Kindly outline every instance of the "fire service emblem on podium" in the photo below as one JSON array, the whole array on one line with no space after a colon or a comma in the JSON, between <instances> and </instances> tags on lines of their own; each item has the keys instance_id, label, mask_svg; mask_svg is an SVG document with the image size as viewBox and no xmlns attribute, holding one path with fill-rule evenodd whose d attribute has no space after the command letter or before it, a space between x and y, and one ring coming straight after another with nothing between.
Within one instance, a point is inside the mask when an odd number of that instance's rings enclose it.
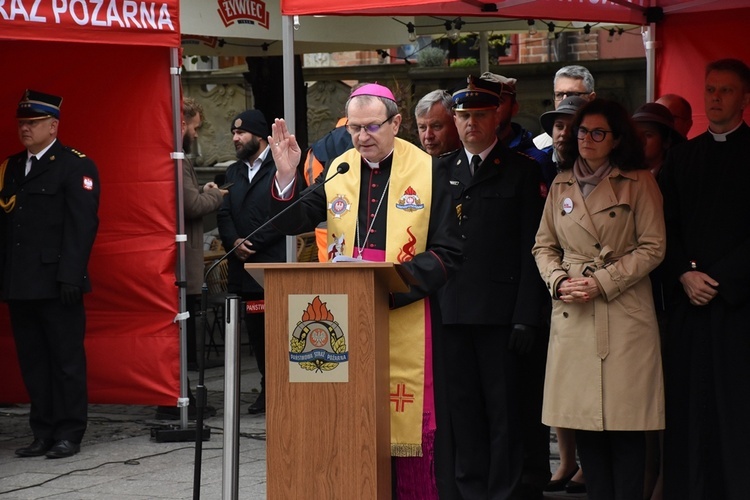
<instances>
[{"instance_id":1,"label":"fire service emblem on podium","mask_svg":"<svg viewBox=\"0 0 750 500\"><path fill-rule=\"evenodd\" d=\"M348 320L348 301L346 295L332 294L334 295L289 295L289 323L290 327L289 338L289 382L348 382L348 367L349 353L346 339Z\"/></svg>"}]
</instances>

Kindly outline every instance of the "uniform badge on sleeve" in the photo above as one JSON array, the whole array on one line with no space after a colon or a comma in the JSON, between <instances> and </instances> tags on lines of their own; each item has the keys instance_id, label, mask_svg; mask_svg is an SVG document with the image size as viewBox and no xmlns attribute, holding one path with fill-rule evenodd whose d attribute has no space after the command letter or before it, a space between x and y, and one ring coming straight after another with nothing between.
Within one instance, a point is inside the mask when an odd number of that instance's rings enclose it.
<instances>
[{"instance_id":1,"label":"uniform badge on sleeve","mask_svg":"<svg viewBox=\"0 0 750 500\"><path fill-rule=\"evenodd\" d=\"M83 178L82 185L83 189L90 191L93 190L94 186L94 182L92 178L87 176L83 176Z\"/></svg>"}]
</instances>

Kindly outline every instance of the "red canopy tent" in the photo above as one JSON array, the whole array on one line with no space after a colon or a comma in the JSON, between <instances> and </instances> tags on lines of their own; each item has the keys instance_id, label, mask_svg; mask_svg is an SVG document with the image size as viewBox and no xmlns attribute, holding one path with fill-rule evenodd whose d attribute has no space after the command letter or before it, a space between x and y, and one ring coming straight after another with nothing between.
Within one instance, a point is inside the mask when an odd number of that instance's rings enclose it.
<instances>
[{"instance_id":1,"label":"red canopy tent","mask_svg":"<svg viewBox=\"0 0 750 500\"><path fill-rule=\"evenodd\" d=\"M282 14L289 16L321 15L434 16L452 19L456 17L489 17L619 23L651 26L651 42L646 45L649 62L649 91L656 96L666 93L677 93L687 98L693 105L695 123L691 135L704 131L707 124L702 105L703 68L708 61L732 56L750 62L750 47L744 39L744 24L750 17L750 2L746 0L503 0L495 2L478 0L361 0L354 2L347 0L281 0ZM746 118L750 116L750 111L746 110Z\"/></svg>"},{"instance_id":2,"label":"red canopy tent","mask_svg":"<svg viewBox=\"0 0 750 500\"><path fill-rule=\"evenodd\" d=\"M100 226L89 267L93 291L85 297L88 319L86 342L90 401L94 403L129 403L174 405L180 392L179 326L174 320L181 306L175 282L177 215L176 163L169 154L177 149L179 109L179 73L169 70L179 58L180 41L178 0L143 1L112 0L107 2L77 1L18 0L0 3L0 50L7 55L0 97L0 158L20 151L14 116L17 103L26 87L63 96L59 140L89 155L99 167L101 182ZM0 313L0 402L21 402L27 400L16 361L15 348L4 304Z\"/></svg>"}]
</instances>

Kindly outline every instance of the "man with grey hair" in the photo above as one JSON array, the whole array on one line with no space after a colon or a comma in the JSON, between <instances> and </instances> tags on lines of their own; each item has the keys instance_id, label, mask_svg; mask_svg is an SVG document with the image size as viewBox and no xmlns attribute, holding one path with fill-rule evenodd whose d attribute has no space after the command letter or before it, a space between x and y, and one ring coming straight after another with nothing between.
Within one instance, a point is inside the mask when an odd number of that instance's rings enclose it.
<instances>
[{"instance_id":1,"label":"man with grey hair","mask_svg":"<svg viewBox=\"0 0 750 500\"><path fill-rule=\"evenodd\" d=\"M575 96L581 97L589 101L593 100L596 96L595 89L595 82L594 78L588 69L579 65L571 65L560 68L556 73L553 82L553 93L555 110L562 101L568 97ZM543 133L535 137L533 141L536 147L542 150L552 147L552 139L547 133Z\"/></svg>"},{"instance_id":2,"label":"man with grey hair","mask_svg":"<svg viewBox=\"0 0 750 500\"><path fill-rule=\"evenodd\" d=\"M415 113L419 138L424 150L433 157L437 157L460 148L461 142L452 115L452 99L450 94L444 90L440 89L428 93L418 102L415 108Z\"/></svg>"}]
</instances>

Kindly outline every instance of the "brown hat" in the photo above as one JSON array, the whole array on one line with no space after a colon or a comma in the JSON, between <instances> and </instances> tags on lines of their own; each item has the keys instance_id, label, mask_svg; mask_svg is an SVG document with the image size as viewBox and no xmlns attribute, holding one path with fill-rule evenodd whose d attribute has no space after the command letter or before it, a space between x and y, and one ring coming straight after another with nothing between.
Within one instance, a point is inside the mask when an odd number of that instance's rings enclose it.
<instances>
[{"instance_id":1,"label":"brown hat","mask_svg":"<svg viewBox=\"0 0 750 500\"><path fill-rule=\"evenodd\" d=\"M483 72L479 80L493 82L501 85L498 94L505 93L513 95L517 94L516 93L516 87L517 79L513 78L509 78L504 76L489 72Z\"/></svg>"},{"instance_id":2,"label":"brown hat","mask_svg":"<svg viewBox=\"0 0 750 500\"><path fill-rule=\"evenodd\" d=\"M668 108L659 103L651 102L640 106L635 112L632 117L633 121L637 123L654 123L663 127L666 131L673 144L679 143L687 140L675 129L674 122L674 118Z\"/></svg>"}]
</instances>

